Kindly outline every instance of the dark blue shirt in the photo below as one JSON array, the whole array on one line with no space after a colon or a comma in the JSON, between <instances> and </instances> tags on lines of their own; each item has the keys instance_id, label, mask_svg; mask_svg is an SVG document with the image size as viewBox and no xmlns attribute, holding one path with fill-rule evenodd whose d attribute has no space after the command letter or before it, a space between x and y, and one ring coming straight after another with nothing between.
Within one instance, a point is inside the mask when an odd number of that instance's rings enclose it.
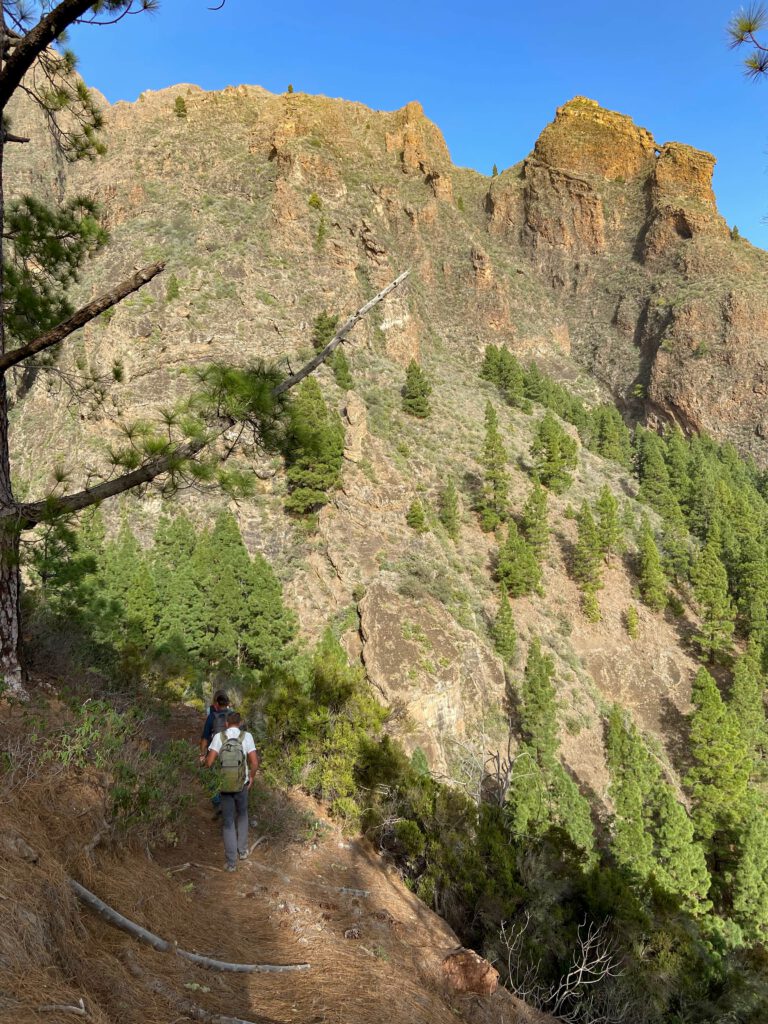
<instances>
[{"instance_id":1,"label":"dark blue shirt","mask_svg":"<svg viewBox=\"0 0 768 1024\"><path fill-rule=\"evenodd\" d=\"M209 746L213 736L214 718L217 713L220 714L225 713L227 709L221 709L218 713L211 704L208 715L200 738L205 739Z\"/></svg>"}]
</instances>

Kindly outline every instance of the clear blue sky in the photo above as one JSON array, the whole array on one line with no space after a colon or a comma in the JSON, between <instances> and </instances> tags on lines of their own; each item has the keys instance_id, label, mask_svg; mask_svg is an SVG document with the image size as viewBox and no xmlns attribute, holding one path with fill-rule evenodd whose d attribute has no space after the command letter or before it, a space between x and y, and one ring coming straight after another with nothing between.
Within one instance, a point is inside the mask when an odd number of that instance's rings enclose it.
<instances>
[{"instance_id":1,"label":"clear blue sky","mask_svg":"<svg viewBox=\"0 0 768 1024\"><path fill-rule=\"evenodd\" d=\"M141 91L189 81L209 90L247 82L281 93L292 82L296 90L356 100L379 109L395 109L416 98L444 133L455 163L489 173L494 162L502 169L524 157L558 106L576 94L588 95L605 106L629 114L661 143L675 139L716 154L715 188L722 214L754 243L768 248L768 82L750 83L741 74L738 54L728 49L725 28L730 17L741 5L730 0L626 0L554 0L542 5L511 0L497 4L390 0L384 3L228 0L220 13L207 10L216 0L163 0L158 14L135 16L114 27L79 29L71 35L84 77L111 101L136 98Z\"/></svg>"}]
</instances>

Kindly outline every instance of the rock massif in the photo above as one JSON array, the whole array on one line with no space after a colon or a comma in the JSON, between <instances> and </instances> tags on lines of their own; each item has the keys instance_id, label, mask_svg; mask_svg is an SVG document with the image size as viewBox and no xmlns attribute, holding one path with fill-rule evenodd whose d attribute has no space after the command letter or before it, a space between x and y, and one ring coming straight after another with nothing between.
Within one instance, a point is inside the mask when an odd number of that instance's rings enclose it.
<instances>
[{"instance_id":1,"label":"rock massif","mask_svg":"<svg viewBox=\"0 0 768 1024\"><path fill-rule=\"evenodd\" d=\"M102 203L113 238L82 279L86 295L134 266L164 256L168 270L140 293L87 327L61 355L61 367L115 377L105 397L72 405L55 377L27 375L17 391L13 413L15 472L20 489L35 494L50 484L45 467L68 462L76 473L99 466L100 452L124 422L155 414L188 386L182 369L216 360L299 359L310 350L312 322L321 310L346 314L410 265L410 283L360 326L348 345L355 390L342 394L326 367L319 372L327 396L345 414L347 433L343 484L309 541L282 511L284 485L279 462L252 452L260 494L236 509L247 543L273 560L308 637L332 620L392 708L405 744L424 749L436 767L473 776L491 737L504 733L505 671L491 652L487 626L497 600L490 572L494 543L479 531L465 496L464 522L457 546L438 531L419 538L405 524L405 512L417 493L430 505L449 474L469 494L482 445L482 410L492 390L478 379L479 355L489 341L542 361L593 394L611 395L633 417L711 432L768 464L768 358L768 255L731 233L717 211L711 186L714 157L674 142L661 146L628 118L580 97L562 106L525 161L491 178L452 166L444 139L416 102L389 114L344 101L240 86L217 94L182 85L107 109L108 155L91 164L58 168L44 143L17 154L8 179L18 191L86 193ZM579 779L601 795L607 781L600 740L600 701L619 699L665 741L686 702L693 662L679 647L675 625L641 617L641 640L628 652L620 612L633 597L623 570L605 588L603 624L570 623L579 597L565 570L572 523L557 536L545 571L547 598L517 602L521 644L535 633L557 657L564 705L563 752ZM404 363L420 357L434 383L433 416L426 424L402 415L399 396ZM631 496L632 483L584 452L579 481L555 512L594 496L603 482ZM530 418L515 414L501 424L510 450L523 466L530 440ZM151 530L161 501L150 496L127 501L138 532ZM191 493L180 498L192 515L205 522L216 499ZM519 511L530 484L519 468L513 471L513 503ZM16 112L15 130L42 138L23 107ZM174 112L176 97L184 97L186 116Z\"/></svg>"},{"instance_id":2,"label":"rock massif","mask_svg":"<svg viewBox=\"0 0 768 1024\"><path fill-rule=\"evenodd\" d=\"M407 265L415 269L410 293L393 298L381 320L367 327L367 346L402 363L440 341L458 358L471 357L489 337L524 353L565 351L609 388L633 416L713 433L768 462L765 409L768 256L731 233L717 211L711 185L714 157L675 142L658 146L649 132L589 99L576 98L559 109L525 161L491 179L453 166L441 134L415 102L394 113L375 112L357 104L298 94L278 96L244 85L217 93L179 86L107 110L109 154L90 166L53 170L46 146L20 156L11 183L21 189L50 189L50 182L94 195L103 205L115 240L99 271L117 270L120 260L166 255L183 283L181 303L160 303L166 285L156 282L151 310L146 297L118 313L98 348L126 361L126 370L144 373L147 359L134 339L162 339L165 368L195 349L206 357L259 351L279 356L305 343L310 322L319 308L348 309ZM175 117L172 103L179 94L185 98L187 117Z\"/></svg>"}]
</instances>

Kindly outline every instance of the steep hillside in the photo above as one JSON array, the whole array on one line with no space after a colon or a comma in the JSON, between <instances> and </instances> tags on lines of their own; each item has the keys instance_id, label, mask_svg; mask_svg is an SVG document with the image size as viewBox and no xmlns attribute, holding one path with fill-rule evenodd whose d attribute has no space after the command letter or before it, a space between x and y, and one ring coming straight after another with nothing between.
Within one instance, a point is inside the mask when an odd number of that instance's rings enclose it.
<instances>
[{"instance_id":1,"label":"steep hillside","mask_svg":"<svg viewBox=\"0 0 768 1024\"><path fill-rule=\"evenodd\" d=\"M544 1009L566 1013L557 995L575 949L596 942L610 968L597 995L571 992L567 1020L589 1023L726 1019L756 1024L767 1002L759 964L768 931L768 733L763 696L768 650L768 522L759 382L767 256L728 232L711 194L712 157L670 142L659 150L647 131L583 98L566 103L523 164L490 179L452 166L444 142L416 103L390 114L339 101L239 87L213 94L181 85L107 110L109 154L90 165L56 169L40 147L18 156L16 187L94 196L103 205L113 236L78 286L84 295L145 260L168 259L166 274L84 329L49 368L30 370L14 382L14 468L19 496L45 494L53 480L92 480L108 462L109 448L189 392L192 369L217 361L246 365L263 358L296 367L336 315L349 313L408 266L412 276L345 343L347 370L329 362L294 396L281 455L243 445L232 459L254 485L253 497L229 501L202 478L168 500L153 489L110 504L75 537L53 531L28 562L28 649L39 670L64 677L74 663L88 686L198 701L222 678L263 728L266 770L278 785L301 784L389 856L417 895L441 913L466 943L502 963L509 987ZM628 431L612 401L627 414L736 442L755 462L741 461L734 446L674 431ZM401 392L417 358L426 377L420 408L408 410ZM533 499L546 505L544 540L525 519ZM457 523L445 524L448 482L458 493Z\"/></svg>"},{"instance_id":2,"label":"steep hillside","mask_svg":"<svg viewBox=\"0 0 768 1024\"><path fill-rule=\"evenodd\" d=\"M215 360L298 359L309 350L312 323L319 311L346 312L410 265L410 282L357 330L349 346L355 389L343 395L326 368L319 374L330 400L346 412L347 436L343 482L312 538L282 512L285 484L278 461L251 454L259 482L259 497L236 508L246 542L276 565L306 635L317 636L326 623L348 614L347 646L364 661L370 680L404 712L406 746L426 750L434 767L447 771L458 743L502 740L504 675L487 636L497 597L491 570L496 546L469 512L481 449L483 406L496 391L477 377L484 343L501 341L523 356L535 356L592 401L614 394L638 409L638 382L648 389L648 411L743 440L755 413L740 398L750 376L731 365L761 343L759 330L726 346L709 314L722 307L717 284L729 289L728 338L742 330L734 309L747 309L768 268L764 254L729 237L710 192L712 158L673 143L658 151L649 132L583 98L565 104L524 163L492 179L452 166L444 140L415 102L390 115L341 101L303 95L278 96L247 86L209 94L191 86L178 86L107 110L108 155L90 164L58 169L63 188L96 196L105 209L113 241L87 272L86 289L138 263L164 256L169 268L143 291L85 329L59 363L72 374L116 375L105 398L73 406L60 379L43 374L21 379L13 415L15 472L22 491L36 493L50 485L46 469L57 462L99 467L100 453L126 421L155 416L188 386L182 369ZM563 735L565 756L585 786L605 792L600 736L600 702L619 698L663 739L675 736L677 715L685 710L693 662L678 644L680 625L641 617L640 641L628 647L621 617L632 598L632 576L621 567L610 570L600 625L572 615L578 592L565 571L575 531L561 515L566 505L595 497L603 481L630 496L635 486L613 466L584 452L575 491L551 506L558 526L545 571L545 597L523 599L516 611L523 637L542 635L561 663L564 706L574 709ZM456 547L438 531L419 538L404 521L416 492L431 500L448 473L461 483L464 525ZM419 356L434 383L434 416L422 423L400 413L402 364ZM529 487L524 469L536 416L503 415L504 439L520 464L513 471L513 506L519 510ZM18 187L50 189L50 158L40 146L19 156ZM136 530L148 537L161 509L159 498L126 501ZM200 523L208 519L217 499L191 493L178 500ZM706 322L698 338L709 353L690 353L693 335ZM175 116L174 99L185 98L187 117Z\"/></svg>"},{"instance_id":3,"label":"steep hillside","mask_svg":"<svg viewBox=\"0 0 768 1024\"><path fill-rule=\"evenodd\" d=\"M365 328L366 346L399 362L446 347L446 356L464 361L486 340L509 343L517 352L568 352L636 415L714 433L765 460L764 342L767 256L730 232L717 211L711 185L714 157L673 142L658 147L649 132L581 97L562 106L525 161L492 179L453 166L441 134L415 102L392 114L372 111L359 104L299 94L275 96L252 86L208 94L193 86L178 86L107 110L109 154L91 165L52 170L47 146L17 156L11 186L48 190L57 177L66 191L85 191L104 203L114 243L101 263L102 276L132 261L166 256L181 285L179 300L165 302L167 279L86 335L88 359L124 361L126 383L115 403L123 411L167 392L168 372L181 363L236 353L290 356L306 342L308 325L319 309L348 309L407 265L415 269L408 293L394 297L381 322ZM176 96L185 98L187 116L174 116ZM26 130L24 110L16 122Z\"/></svg>"}]
</instances>

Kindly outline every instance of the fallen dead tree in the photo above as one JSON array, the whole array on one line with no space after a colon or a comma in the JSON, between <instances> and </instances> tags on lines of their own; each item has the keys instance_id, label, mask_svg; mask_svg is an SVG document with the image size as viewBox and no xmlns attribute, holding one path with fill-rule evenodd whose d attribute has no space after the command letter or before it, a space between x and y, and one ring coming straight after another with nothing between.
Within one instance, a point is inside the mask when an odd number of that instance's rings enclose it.
<instances>
[{"instance_id":1,"label":"fallen dead tree","mask_svg":"<svg viewBox=\"0 0 768 1024\"><path fill-rule=\"evenodd\" d=\"M181 949L174 943L164 939L123 916L90 891L76 881L69 879L68 884L77 898L99 914L105 921L162 952L171 953L207 969L226 972L247 973L278 973L308 970L311 965L306 963L280 965L266 964L246 964L226 962Z\"/></svg>"}]
</instances>

